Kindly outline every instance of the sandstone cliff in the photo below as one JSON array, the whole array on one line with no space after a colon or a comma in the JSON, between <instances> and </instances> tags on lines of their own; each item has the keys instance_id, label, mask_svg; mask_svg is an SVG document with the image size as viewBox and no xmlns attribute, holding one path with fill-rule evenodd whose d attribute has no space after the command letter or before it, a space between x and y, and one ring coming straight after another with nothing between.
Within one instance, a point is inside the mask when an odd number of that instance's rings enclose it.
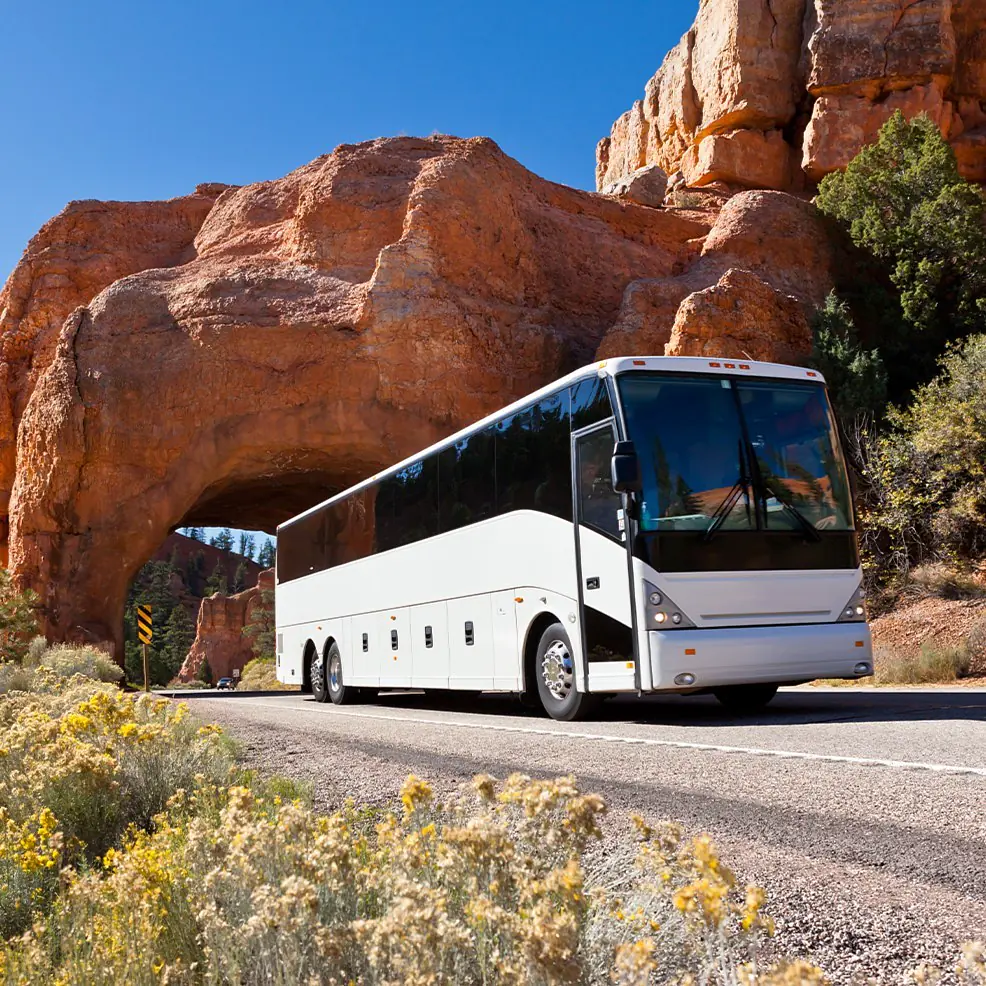
<instances>
[{"instance_id":1,"label":"sandstone cliff","mask_svg":"<svg viewBox=\"0 0 986 986\"><path fill-rule=\"evenodd\" d=\"M656 164L691 187L720 182L730 186L800 191L848 162L898 108L909 118L924 111L936 121L956 151L963 174L971 180L986 182L986 0L702 0L694 25L646 85L644 96L619 118L597 148L597 188L619 181L643 165Z\"/></svg>"},{"instance_id":2,"label":"sandstone cliff","mask_svg":"<svg viewBox=\"0 0 986 986\"><path fill-rule=\"evenodd\" d=\"M752 191L701 209L656 209L559 186L527 172L489 139L398 138L342 147L280 179L235 189L210 187L169 203L73 205L40 232L3 292L0 371L7 395L0 436L9 457L0 481L10 491L10 563L18 579L41 594L48 636L119 641L127 585L139 567L176 526L217 524L267 530L300 510L600 354L669 352L786 360L802 358L811 343L805 314L829 289L831 264L823 231L811 206L783 193Z\"/></svg>"},{"instance_id":3,"label":"sandstone cliff","mask_svg":"<svg viewBox=\"0 0 986 986\"><path fill-rule=\"evenodd\" d=\"M260 573L258 584L232 596L213 595L202 600L197 619L195 640L178 674L179 680L186 682L198 680L203 661L207 661L213 683L223 676L232 676L234 670L241 671L254 656L251 639L243 634L243 628L254 622L262 605L261 593L274 589L274 570L265 570Z\"/></svg>"}]
</instances>

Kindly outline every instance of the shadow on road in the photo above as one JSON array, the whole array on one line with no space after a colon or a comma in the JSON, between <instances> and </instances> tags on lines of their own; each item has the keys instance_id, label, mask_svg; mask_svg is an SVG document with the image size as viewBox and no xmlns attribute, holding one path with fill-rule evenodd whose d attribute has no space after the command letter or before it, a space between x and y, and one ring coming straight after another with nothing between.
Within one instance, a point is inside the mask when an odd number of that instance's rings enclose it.
<instances>
[{"instance_id":1,"label":"shadow on road","mask_svg":"<svg viewBox=\"0 0 986 986\"><path fill-rule=\"evenodd\" d=\"M593 721L701 727L720 727L728 725L775 725L838 722L950 721L963 720L986 722L986 690L954 687L903 690L802 688L782 690L767 708L754 714L743 715L725 711L712 696L619 696L606 700L593 717ZM384 692L357 707L464 713L548 721L543 713L523 707L516 696L492 693L432 692ZM311 696L292 692L220 692L204 690L170 692L166 694L183 700L218 699L233 701L252 697L281 698L290 697L315 704Z\"/></svg>"}]
</instances>

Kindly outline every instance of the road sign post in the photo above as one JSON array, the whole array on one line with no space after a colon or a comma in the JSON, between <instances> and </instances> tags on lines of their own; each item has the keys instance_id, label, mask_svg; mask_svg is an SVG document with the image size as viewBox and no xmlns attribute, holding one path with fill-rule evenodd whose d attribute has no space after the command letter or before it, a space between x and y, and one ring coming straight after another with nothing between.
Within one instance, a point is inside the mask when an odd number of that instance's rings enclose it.
<instances>
[{"instance_id":1,"label":"road sign post","mask_svg":"<svg viewBox=\"0 0 986 986\"><path fill-rule=\"evenodd\" d=\"M144 691L149 692L149 669L148 646L153 638L152 606L148 604L140 604L136 608L138 636L142 644Z\"/></svg>"}]
</instances>

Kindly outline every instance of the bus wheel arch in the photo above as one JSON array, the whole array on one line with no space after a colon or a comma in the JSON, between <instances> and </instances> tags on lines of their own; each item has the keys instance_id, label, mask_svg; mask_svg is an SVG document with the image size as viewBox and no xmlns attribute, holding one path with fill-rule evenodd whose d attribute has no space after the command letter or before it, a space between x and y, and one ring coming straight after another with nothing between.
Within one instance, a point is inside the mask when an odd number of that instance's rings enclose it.
<instances>
[{"instance_id":1,"label":"bus wheel arch","mask_svg":"<svg viewBox=\"0 0 986 986\"><path fill-rule=\"evenodd\" d=\"M559 618L552 613L545 611L536 616L527 627L523 651L523 662L521 684L521 694L522 702L529 708L541 709L541 703L538 695L537 674L537 654L542 635L548 627L558 622Z\"/></svg>"}]
</instances>

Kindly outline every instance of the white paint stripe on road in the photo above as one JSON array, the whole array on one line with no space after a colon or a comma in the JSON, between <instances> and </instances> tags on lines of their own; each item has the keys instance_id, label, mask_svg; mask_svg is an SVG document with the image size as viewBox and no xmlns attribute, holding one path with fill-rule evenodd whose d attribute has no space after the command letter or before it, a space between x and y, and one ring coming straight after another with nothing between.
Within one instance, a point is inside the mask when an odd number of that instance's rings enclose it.
<instances>
[{"instance_id":1,"label":"white paint stripe on road","mask_svg":"<svg viewBox=\"0 0 986 986\"><path fill-rule=\"evenodd\" d=\"M467 729L546 736L561 739L577 739L701 751L774 757L784 759L839 763L979 776L986 777L986 767L942 764L849 756L681 741L523 726L517 726L403 715L384 715L313 705L310 710L333 716L391 722L404 722ZM284 711L284 705L246 699L249 704Z\"/></svg>"}]
</instances>

